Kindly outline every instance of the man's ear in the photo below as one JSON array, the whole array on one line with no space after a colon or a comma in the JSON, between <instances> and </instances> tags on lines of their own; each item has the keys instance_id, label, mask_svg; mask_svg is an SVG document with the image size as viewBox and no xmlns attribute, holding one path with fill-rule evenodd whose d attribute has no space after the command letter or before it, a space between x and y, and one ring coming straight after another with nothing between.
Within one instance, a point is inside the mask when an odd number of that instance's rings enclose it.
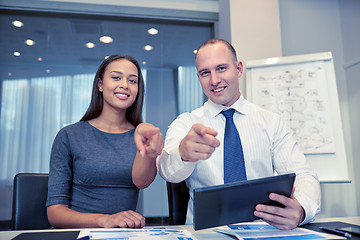
<instances>
[{"instance_id":1,"label":"man's ear","mask_svg":"<svg viewBox=\"0 0 360 240\"><path fill-rule=\"evenodd\" d=\"M238 77L240 78L242 76L243 72L243 65L241 61L238 61L236 65L236 67L238 71Z\"/></svg>"},{"instance_id":2,"label":"man's ear","mask_svg":"<svg viewBox=\"0 0 360 240\"><path fill-rule=\"evenodd\" d=\"M102 92L103 90L103 82L99 77L98 79L98 83L97 83L99 91Z\"/></svg>"}]
</instances>

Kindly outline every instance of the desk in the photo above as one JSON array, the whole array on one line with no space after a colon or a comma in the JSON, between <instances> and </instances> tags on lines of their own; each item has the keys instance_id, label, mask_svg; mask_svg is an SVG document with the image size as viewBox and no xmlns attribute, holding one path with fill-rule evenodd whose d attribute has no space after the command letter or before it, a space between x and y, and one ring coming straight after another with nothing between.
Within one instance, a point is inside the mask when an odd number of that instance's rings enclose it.
<instances>
[{"instance_id":1,"label":"desk","mask_svg":"<svg viewBox=\"0 0 360 240\"><path fill-rule=\"evenodd\" d=\"M213 231L213 228L195 231L192 226L193 225L183 225L181 226L165 226L166 228L173 229L185 229L192 233L198 240L209 240L222 239L226 240L227 239L231 239L233 240L235 238L216 232ZM70 229L58 229L54 230L37 230L15 231L0 231L0 240L10 240L19 234L25 232L30 232L53 231L69 231ZM333 222L338 221L347 223L351 224L360 225L360 216L356 217L352 217L330 218L324 218L313 221L317 223L322 222ZM82 230L80 229L71 229L72 230ZM154 227L150 227L148 228L152 228Z\"/></svg>"},{"instance_id":2,"label":"desk","mask_svg":"<svg viewBox=\"0 0 360 240\"><path fill-rule=\"evenodd\" d=\"M162 226L160 227L165 227L169 229L178 229L187 230L193 234L198 240L207 240L232 239L234 240L234 238L226 236L225 234L217 233L219 232L214 232L213 229L207 229L196 231L193 229L192 225L182 225L180 226ZM0 231L0 240L10 240L18 235L18 234L26 232L37 232L56 231L60 231L83 230L81 229L55 229L51 230L33 230L13 231ZM151 226L153 227L147 227L150 228L156 228L156 226Z\"/></svg>"}]
</instances>

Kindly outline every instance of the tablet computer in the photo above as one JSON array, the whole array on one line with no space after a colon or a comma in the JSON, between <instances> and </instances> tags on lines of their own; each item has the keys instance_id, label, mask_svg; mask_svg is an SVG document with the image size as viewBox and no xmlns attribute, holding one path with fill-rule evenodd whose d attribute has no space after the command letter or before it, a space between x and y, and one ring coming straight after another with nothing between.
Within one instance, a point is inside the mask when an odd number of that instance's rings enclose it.
<instances>
[{"instance_id":1,"label":"tablet computer","mask_svg":"<svg viewBox=\"0 0 360 240\"><path fill-rule=\"evenodd\" d=\"M193 225L195 230L219 226L236 223L256 220L257 218L254 214L255 206L259 203L284 207L280 205L282 204L269 200L269 193L276 193L290 197L295 179L295 173L291 173L289 174L281 175L257 179L214 186L194 189L194 194L193 208L194 212L193 219Z\"/></svg>"}]
</instances>

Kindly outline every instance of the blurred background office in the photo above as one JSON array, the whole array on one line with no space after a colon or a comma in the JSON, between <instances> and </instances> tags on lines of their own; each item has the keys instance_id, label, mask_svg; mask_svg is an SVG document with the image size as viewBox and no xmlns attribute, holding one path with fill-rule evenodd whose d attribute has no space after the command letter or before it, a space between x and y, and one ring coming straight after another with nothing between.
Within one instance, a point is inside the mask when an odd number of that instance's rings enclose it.
<instances>
[{"instance_id":1,"label":"blurred background office","mask_svg":"<svg viewBox=\"0 0 360 240\"><path fill-rule=\"evenodd\" d=\"M96 69L105 57L114 53L120 53L134 56L142 65L146 90L143 119L159 127L165 136L168 125L181 113L201 106L206 99L197 78L194 63L195 49L205 40L214 37L224 38L232 43L243 61L266 58L332 51L334 61L348 170L348 177L342 181L325 181L321 183L323 197L320 217L360 216L360 175L355 173L360 172L360 131L357 123L360 116L360 43L360 1L356 0L135 0L0 0L0 79L1 83L0 94L0 221L6 222L11 219L12 185L13 178L17 172L48 172L49 159L52 142L58 130L64 126L79 120L87 108L91 93L91 86ZM142 191L138 209L145 217L156 219L159 224L165 224L168 213L166 184L158 175L155 181L149 188ZM245 95L245 79L241 79L241 85Z\"/></svg>"}]
</instances>

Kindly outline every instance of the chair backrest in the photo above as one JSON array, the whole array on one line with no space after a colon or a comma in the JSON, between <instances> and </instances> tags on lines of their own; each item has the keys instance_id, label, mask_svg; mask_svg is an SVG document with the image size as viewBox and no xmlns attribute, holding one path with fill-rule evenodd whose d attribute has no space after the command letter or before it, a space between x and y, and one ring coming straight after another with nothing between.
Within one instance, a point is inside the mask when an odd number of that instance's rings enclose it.
<instances>
[{"instance_id":1,"label":"chair backrest","mask_svg":"<svg viewBox=\"0 0 360 240\"><path fill-rule=\"evenodd\" d=\"M183 181L179 183L173 183L167 182L168 201L169 209L169 224L172 225L184 225L186 221L186 216L189 198L189 190L185 182L186 181Z\"/></svg>"},{"instance_id":2,"label":"chair backrest","mask_svg":"<svg viewBox=\"0 0 360 240\"><path fill-rule=\"evenodd\" d=\"M45 207L46 202L48 186L48 174L22 173L18 173L14 178L13 198L12 217L11 225L13 230L47 229L51 228L47 218L46 205Z\"/></svg>"}]
</instances>

